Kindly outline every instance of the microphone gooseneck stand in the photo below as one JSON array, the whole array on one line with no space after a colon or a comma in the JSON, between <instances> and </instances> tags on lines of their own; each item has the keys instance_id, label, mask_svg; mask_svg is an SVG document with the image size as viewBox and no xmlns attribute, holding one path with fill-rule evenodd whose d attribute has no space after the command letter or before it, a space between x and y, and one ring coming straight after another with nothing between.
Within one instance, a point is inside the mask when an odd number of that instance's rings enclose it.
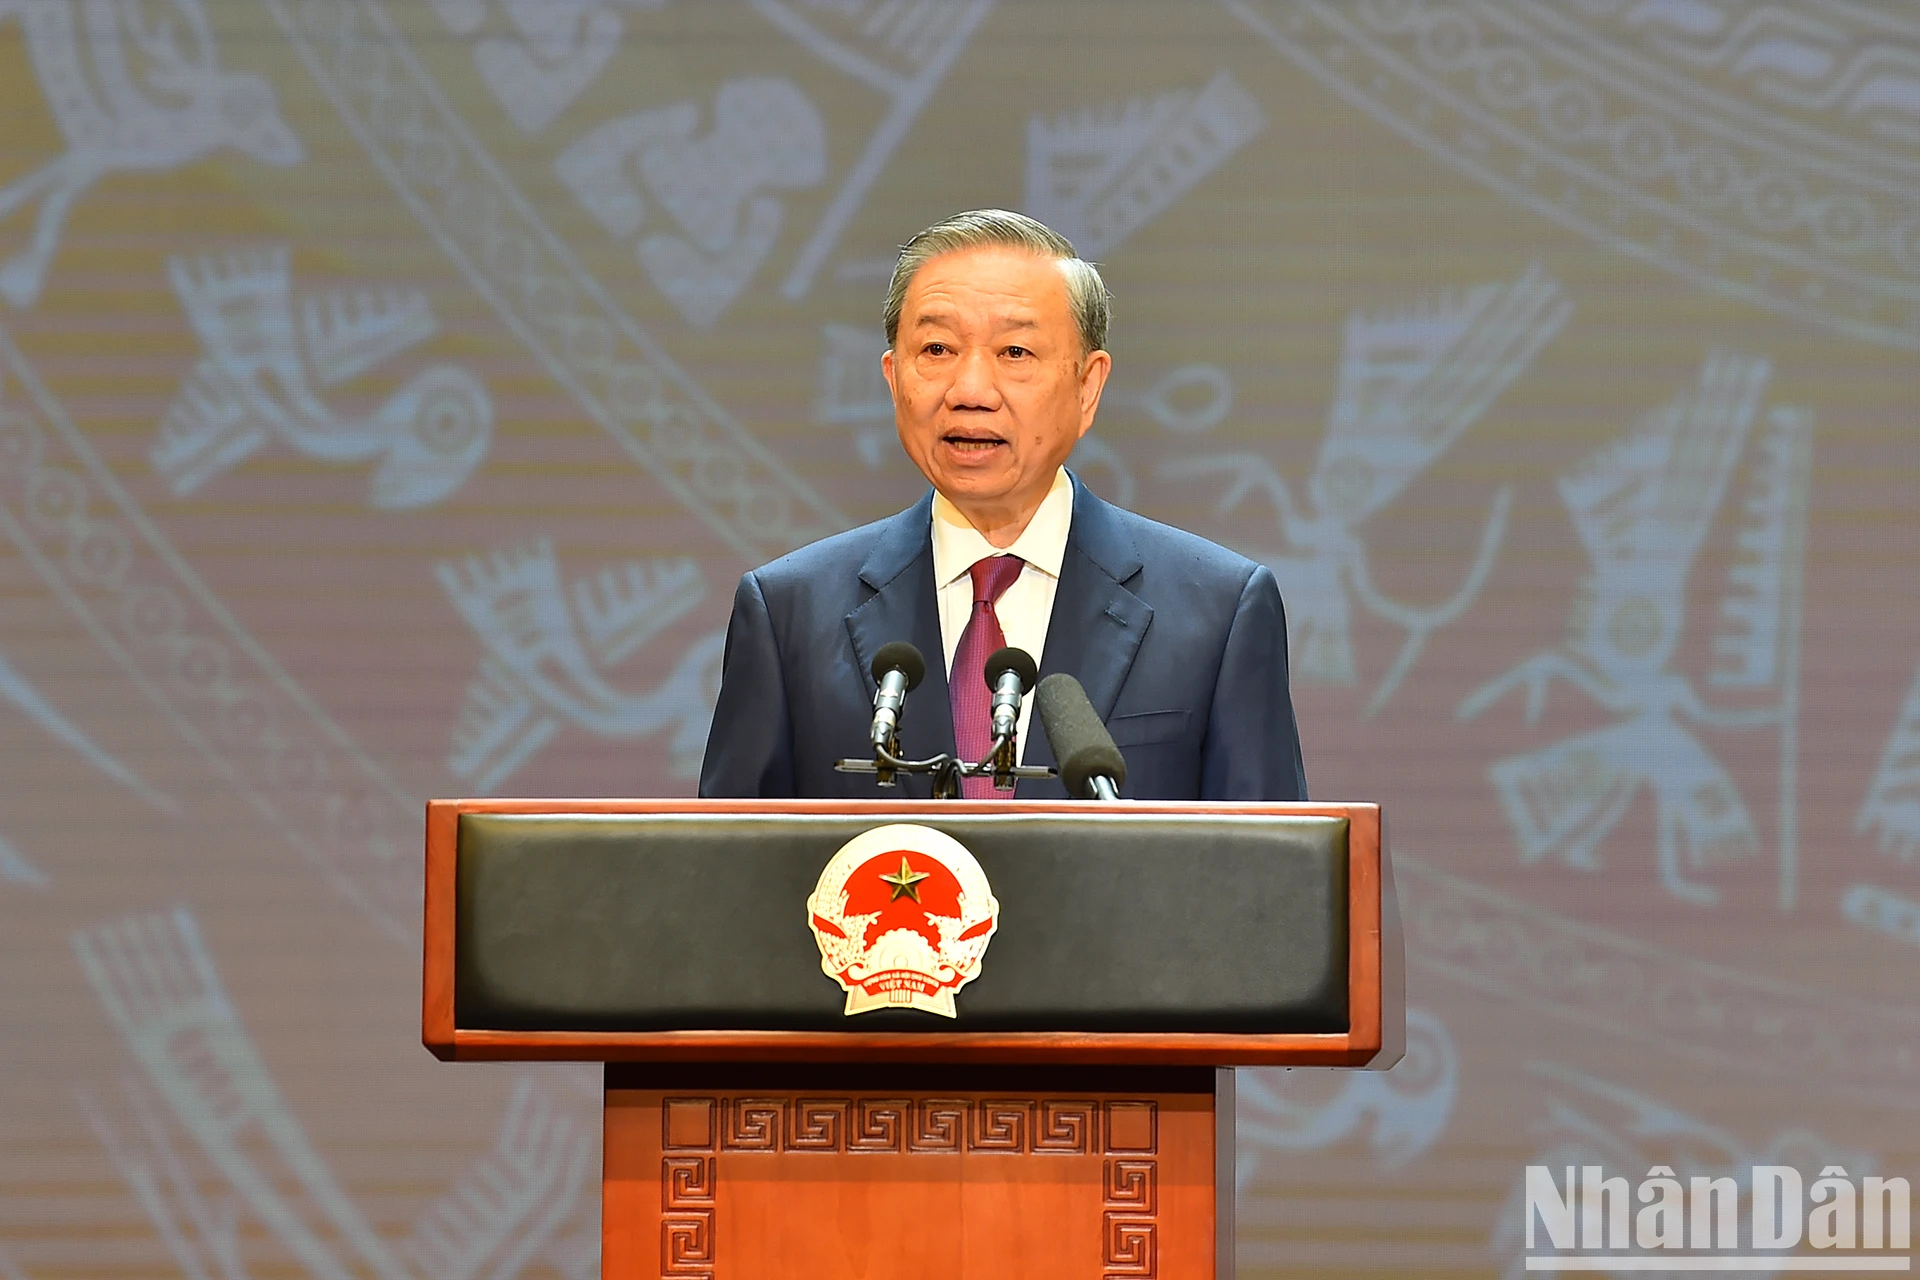
<instances>
[{"instance_id":1,"label":"microphone gooseneck stand","mask_svg":"<svg viewBox=\"0 0 1920 1280\"><path fill-rule=\"evenodd\" d=\"M875 774L878 786L895 787L898 773L932 775L934 799L961 799L963 779L990 775L996 790L1012 792L1018 780L1057 777L1055 768L1017 765L1017 726L1020 700L1033 686L1037 671L1033 659L1023 651L1009 647L997 651L987 661L984 673L989 688L994 690L994 739L986 756L973 763L948 752L916 761L899 756L898 729L908 691L918 684L926 668L918 650L902 641L884 646L871 665L877 686L872 759L843 758L833 764L837 772Z\"/></svg>"}]
</instances>

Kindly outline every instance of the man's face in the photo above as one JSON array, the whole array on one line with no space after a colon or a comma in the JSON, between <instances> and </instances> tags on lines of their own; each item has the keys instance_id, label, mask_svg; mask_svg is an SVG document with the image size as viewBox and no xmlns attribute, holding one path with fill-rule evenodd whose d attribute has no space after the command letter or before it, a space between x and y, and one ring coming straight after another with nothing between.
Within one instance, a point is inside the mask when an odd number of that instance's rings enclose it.
<instances>
[{"instance_id":1,"label":"man's face","mask_svg":"<svg viewBox=\"0 0 1920 1280\"><path fill-rule=\"evenodd\" d=\"M898 434L908 455L933 484L984 533L1011 524L1016 535L1047 493L1057 470L1092 423L1111 361L1104 350L1083 357L1063 275L1055 261L1018 249L991 246L948 253L927 261L919 270L906 292L894 349L883 355L883 370L893 394Z\"/></svg>"}]
</instances>

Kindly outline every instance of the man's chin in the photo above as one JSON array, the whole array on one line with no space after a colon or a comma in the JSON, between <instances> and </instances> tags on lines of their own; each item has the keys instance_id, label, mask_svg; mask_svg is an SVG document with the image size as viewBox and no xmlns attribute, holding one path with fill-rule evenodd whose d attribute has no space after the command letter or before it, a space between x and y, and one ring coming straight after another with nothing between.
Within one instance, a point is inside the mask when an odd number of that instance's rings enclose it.
<instances>
[{"instance_id":1,"label":"man's chin","mask_svg":"<svg viewBox=\"0 0 1920 1280\"><path fill-rule=\"evenodd\" d=\"M950 500L960 505L1004 502L1013 491L1014 486L1003 477L987 477L950 473L934 478L934 487Z\"/></svg>"},{"instance_id":2,"label":"man's chin","mask_svg":"<svg viewBox=\"0 0 1920 1280\"><path fill-rule=\"evenodd\" d=\"M954 448L943 443L930 460L930 478L943 493L963 492L974 497L988 499L1004 495L1018 488L1020 477L1009 447L1005 443L988 450L967 450Z\"/></svg>"}]
</instances>

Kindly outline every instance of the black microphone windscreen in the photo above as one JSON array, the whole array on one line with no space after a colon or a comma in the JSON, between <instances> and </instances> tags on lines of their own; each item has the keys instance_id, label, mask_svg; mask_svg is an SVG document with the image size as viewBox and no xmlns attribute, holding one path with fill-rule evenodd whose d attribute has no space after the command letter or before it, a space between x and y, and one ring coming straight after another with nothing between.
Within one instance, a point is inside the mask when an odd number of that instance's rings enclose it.
<instances>
[{"instance_id":1,"label":"black microphone windscreen","mask_svg":"<svg viewBox=\"0 0 1920 1280\"><path fill-rule=\"evenodd\" d=\"M889 670L899 669L905 677L908 691L915 689L925 676L926 664L921 652L909 642L895 641L882 646L871 663L871 673L877 684Z\"/></svg>"},{"instance_id":2,"label":"black microphone windscreen","mask_svg":"<svg viewBox=\"0 0 1920 1280\"><path fill-rule=\"evenodd\" d=\"M984 669L985 681L989 688L996 688L1001 676L1010 671L1019 673L1022 695L1032 690L1037 676L1037 665L1032 657L1025 651L1016 647L1008 646L995 651L987 660Z\"/></svg>"},{"instance_id":3,"label":"black microphone windscreen","mask_svg":"<svg viewBox=\"0 0 1920 1280\"><path fill-rule=\"evenodd\" d=\"M1110 776L1118 788L1125 785L1126 763L1077 679L1065 673L1054 673L1039 682L1035 705L1053 750L1063 782L1072 797L1090 798L1089 779L1096 776Z\"/></svg>"}]
</instances>

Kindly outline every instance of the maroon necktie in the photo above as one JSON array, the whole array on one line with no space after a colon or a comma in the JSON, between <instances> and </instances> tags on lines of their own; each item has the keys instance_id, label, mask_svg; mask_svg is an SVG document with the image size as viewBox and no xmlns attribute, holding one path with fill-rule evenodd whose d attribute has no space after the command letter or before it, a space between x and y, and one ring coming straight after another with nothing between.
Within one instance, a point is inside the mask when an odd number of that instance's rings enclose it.
<instances>
[{"instance_id":1,"label":"maroon necktie","mask_svg":"<svg viewBox=\"0 0 1920 1280\"><path fill-rule=\"evenodd\" d=\"M995 610L995 603L1020 575L1026 563L1015 555L985 557L971 566L974 607L956 650L949 681L957 755L967 763L978 763L994 744L991 729L991 692L984 679L985 660L1007 643ZM995 794L990 776L965 778L962 791L966 798L990 798Z\"/></svg>"}]
</instances>

